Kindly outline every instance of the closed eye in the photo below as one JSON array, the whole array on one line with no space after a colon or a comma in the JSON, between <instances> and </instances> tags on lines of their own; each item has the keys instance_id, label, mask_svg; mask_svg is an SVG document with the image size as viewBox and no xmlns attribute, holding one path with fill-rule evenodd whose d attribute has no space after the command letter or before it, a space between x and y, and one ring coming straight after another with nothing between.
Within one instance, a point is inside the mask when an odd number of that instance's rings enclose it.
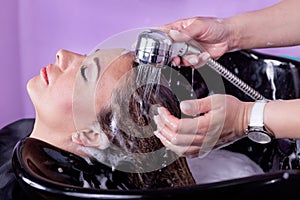
<instances>
[{"instance_id":1,"label":"closed eye","mask_svg":"<svg viewBox=\"0 0 300 200\"><path fill-rule=\"evenodd\" d=\"M87 67L83 65L80 70L81 72L82 78L83 76L84 81L89 81L87 80L86 71Z\"/></svg>"}]
</instances>

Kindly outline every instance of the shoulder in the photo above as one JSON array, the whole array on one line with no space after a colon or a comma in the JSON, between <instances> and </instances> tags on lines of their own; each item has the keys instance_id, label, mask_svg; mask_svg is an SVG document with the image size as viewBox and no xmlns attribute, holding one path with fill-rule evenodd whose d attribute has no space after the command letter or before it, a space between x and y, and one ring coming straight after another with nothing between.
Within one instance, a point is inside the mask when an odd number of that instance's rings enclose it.
<instances>
[{"instance_id":1,"label":"shoulder","mask_svg":"<svg viewBox=\"0 0 300 200\"><path fill-rule=\"evenodd\" d=\"M11 123L7 125L0 129L0 156L1 154L0 161L0 165L1 165L8 160L7 159L11 158L13 150L14 147L19 140L28 136L32 131L34 123L34 119L30 118L26 119L21 119Z\"/></svg>"},{"instance_id":2,"label":"shoulder","mask_svg":"<svg viewBox=\"0 0 300 200\"><path fill-rule=\"evenodd\" d=\"M22 118L24 119L20 119L13 122L7 125L0 129L0 133L8 129L12 130L16 130L21 128L21 129L23 128L28 129L32 129L33 127L33 126L35 119L33 118Z\"/></svg>"},{"instance_id":3,"label":"shoulder","mask_svg":"<svg viewBox=\"0 0 300 200\"><path fill-rule=\"evenodd\" d=\"M31 132L33 128L34 123L34 119L28 118L30 119L21 119L11 123L7 125L0 129L0 178L1 182L0 183L0 197L7 199L11 199L13 191L16 187L19 187L16 181L12 168L12 164L11 162L12 158L13 150L15 146L19 140L28 136Z\"/></svg>"},{"instance_id":4,"label":"shoulder","mask_svg":"<svg viewBox=\"0 0 300 200\"><path fill-rule=\"evenodd\" d=\"M32 131L35 119L33 118L27 118L25 119L20 119L9 124L0 129L0 142L5 136L10 135L8 136L13 137L15 136L21 139L22 138L28 136L31 132Z\"/></svg>"}]
</instances>

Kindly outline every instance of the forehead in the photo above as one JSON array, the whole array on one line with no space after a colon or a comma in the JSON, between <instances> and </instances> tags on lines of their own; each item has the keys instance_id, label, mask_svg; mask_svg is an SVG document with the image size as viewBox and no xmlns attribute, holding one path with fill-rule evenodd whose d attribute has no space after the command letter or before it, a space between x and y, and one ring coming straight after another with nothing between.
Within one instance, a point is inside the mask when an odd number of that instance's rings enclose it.
<instances>
[{"instance_id":1,"label":"forehead","mask_svg":"<svg viewBox=\"0 0 300 200\"><path fill-rule=\"evenodd\" d=\"M91 60L95 59L95 58L99 59L99 62L101 70L99 78L96 85L96 92L97 90L96 99L96 104L101 108L104 102L108 102L115 87L118 87L121 79L128 79L130 75L133 68L134 53L128 51L124 49L106 49L104 50L100 50L96 51L93 55L89 56Z\"/></svg>"},{"instance_id":2,"label":"forehead","mask_svg":"<svg viewBox=\"0 0 300 200\"><path fill-rule=\"evenodd\" d=\"M78 75L78 80L76 86L76 90L74 90L74 95L76 95L76 101L73 101L76 105L73 106L76 118L78 122L76 123L81 123L82 118L89 119L92 117L95 118L100 110L105 106L109 104L112 92L124 75L132 69L132 63L134 58L134 54L123 49L102 49L104 50L99 50L88 56L86 58L83 62L83 65L90 69L86 71L86 76L88 77L88 81L84 83L82 77L80 69ZM98 72L100 70L98 78L95 80L89 78L94 77L93 74ZM85 117L83 117L83 112L85 113ZM96 63L95 60L99 60Z\"/></svg>"},{"instance_id":3,"label":"forehead","mask_svg":"<svg viewBox=\"0 0 300 200\"><path fill-rule=\"evenodd\" d=\"M98 59L101 66L101 68L105 68L112 64L112 63L116 61L129 52L125 49L121 48L115 48L113 49L105 49L99 50L101 49L96 50L95 52L88 56L86 58L83 62L85 64L90 65L88 64L93 64L95 61L95 59Z\"/></svg>"}]
</instances>

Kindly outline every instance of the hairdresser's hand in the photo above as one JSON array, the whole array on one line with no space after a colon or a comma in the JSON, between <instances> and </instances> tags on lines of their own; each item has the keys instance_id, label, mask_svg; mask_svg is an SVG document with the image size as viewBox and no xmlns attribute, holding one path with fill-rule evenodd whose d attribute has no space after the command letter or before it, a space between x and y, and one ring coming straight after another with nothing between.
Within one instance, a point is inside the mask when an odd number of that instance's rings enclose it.
<instances>
[{"instance_id":1,"label":"hairdresser's hand","mask_svg":"<svg viewBox=\"0 0 300 200\"><path fill-rule=\"evenodd\" d=\"M224 20L215 18L203 17L194 17L192 18L184 19L176 21L172 23L159 27L161 29L169 33L170 37L172 37L175 41L186 42L193 40L200 44L206 52L201 53L199 56L189 56L183 58L185 59L176 58L172 61L176 65L192 65L197 67L205 64L210 57L214 58L214 59L218 58L233 48L230 39L231 38L229 25Z\"/></svg>"},{"instance_id":2,"label":"hairdresser's hand","mask_svg":"<svg viewBox=\"0 0 300 200\"><path fill-rule=\"evenodd\" d=\"M157 125L157 129L154 133L166 147L170 149L179 155L183 155L187 157L196 157L204 154L217 147L242 137L247 126L248 122L249 108L253 105L250 103L242 102L236 98L230 95L212 95L202 99L183 101L180 105L182 112L190 116L195 116L190 118L185 118L179 119L173 116L164 108L160 107L158 111L159 115L155 116L154 119ZM202 114L199 116L196 115Z\"/></svg>"}]
</instances>

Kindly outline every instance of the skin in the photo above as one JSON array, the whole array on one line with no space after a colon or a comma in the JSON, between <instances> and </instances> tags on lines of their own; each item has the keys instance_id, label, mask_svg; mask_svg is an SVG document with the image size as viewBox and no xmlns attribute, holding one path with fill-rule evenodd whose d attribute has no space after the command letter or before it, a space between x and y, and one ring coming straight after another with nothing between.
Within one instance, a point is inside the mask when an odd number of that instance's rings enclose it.
<instances>
[{"instance_id":1,"label":"skin","mask_svg":"<svg viewBox=\"0 0 300 200\"><path fill-rule=\"evenodd\" d=\"M191 55L187 57L174 59L172 64L179 65L186 65L194 67L200 67L206 62L209 57L218 58L227 52L242 49L277 47L300 45L300 28L299 24L300 16L298 9L300 5L300 1L296 0L284 0L272 6L260 10L239 14L228 18L222 19L207 17L196 17L183 19L158 27L162 30L167 32L175 41L196 42L204 48L205 52L198 55ZM165 146L178 153L190 157L196 157L210 150L227 142L233 141L239 138L245 137L245 131L248 125L253 104L253 102L243 102L232 96L228 95L212 95L205 98L189 101L184 101L180 104L182 112L192 117L188 119L179 119L173 116L165 109L161 108L159 114L156 118L157 130L155 133L161 140ZM300 138L300 126L298 114L300 111L300 99L288 100L272 101L267 104L264 111L264 123L269 132L273 133L276 138ZM225 119L218 117L220 115L224 115ZM201 114L201 116L193 116Z\"/></svg>"},{"instance_id":2,"label":"skin","mask_svg":"<svg viewBox=\"0 0 300 200\"><path fill-rule=\"evenodd\" d=\"M199 43L207 53L199 55L198 60L203 60L203 55L212 57L216 59L227 52L239 49L267 48L272 47L294 46L300 44L300 27L298 26L300 18L298 10L300 3L298 0L284 0L272 6L258 10L235 15L231 17L222 19L214 17L195 17L177 20L177 21L158 27L159 28L169 33L170 36L177 41L186 41L194 40ZM178 59L175 63L179 64Z\"/></svg>"},{"instance_id":3,"label":"skin","mask_svg":"<svg viewBox=\"0 0 300 200\"><path fill-rule=\"evenodd\" d=\"M114 87L122 76L132 68L132 64L133 57L132 53L125 52L124 49L109 49L105 50L100 50L87 57L76 53L64 50L59 50L56 55L56 59L55 63L47 65L47 67L41 69L40 74L29 80L27 86L28 93L34 106L36 113L36 118L33 131L30 136L44 141L68 151L79 154L84 154L79 147L86 146L101 148L106 148L108 140L104 134L102 133L96 118L98 112L109 103L112 91Z\"/></svg>"}]
</instances>

